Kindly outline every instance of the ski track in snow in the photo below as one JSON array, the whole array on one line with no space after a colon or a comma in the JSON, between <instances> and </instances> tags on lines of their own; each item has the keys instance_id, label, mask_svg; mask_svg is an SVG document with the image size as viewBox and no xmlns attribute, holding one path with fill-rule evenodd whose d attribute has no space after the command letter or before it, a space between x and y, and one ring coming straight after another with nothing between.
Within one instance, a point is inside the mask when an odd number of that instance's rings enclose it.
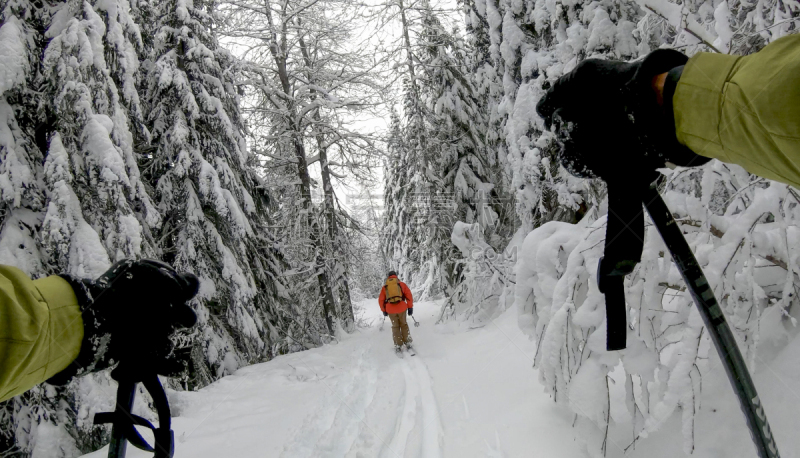
<instances>
[{"instance_id":1,"label":"ski track in snow","mask_svg":"<svg viewBox=\"0 0 800 458\"><path fill-rule=\"evenodd\" d=\"M399 458L408 456L423 458L442 458L443 433L438 406L433 390L432 380L423 360L418 356L412 357L408 355L382 369L383 380L379 381L379 368L388 355L388 348L369 346L352 359L358 360L352 370L337 383L328 385L329 392L321 406L308 415L291 440L284 447L281 458L333 458L346 457L363 458L377 456L384 458ZM382 437L376 424L382 421L391 425L389 435ZM395 417L384 415L386 403L395 403ZM402 381L402 387L392 383L392 379Z\"/></svg>"},{"instance_id":2,"label":"ski track in snow","mask_svg":"<svg viewBox=\"0 0 800 458\"><path fill-rule=\"evenodd\" d=\"M389 458L410 456L425 458L440 458L442 454L443 431L437 402L433 391L432 380L423 361L419 356L411 357L407 355L399 365L402 371L404 379L403 406L397 416L398 420L394 435L389 445L380 456L384 458Z\"/></svg>"},{"instance_id":3,"label":"ski track in snow","mask_svg":"<svg viewBox=\"0 0 800 458\"><path fill-rule=\"evenodd\" d=\"M380 457L385 458L401 457L405 456L406 445L410 434L416 422L418 389L416 381L407 362L404 359L400 364L404 379L405 388L403 394L403 405L402 409L397 415L398 420L395 433L388 447Z\"/></svg>"},{"instance_id":4,"label":"ski track in snow","mask_svg":"<svg viewBox=\"0 0 800 458\"><path fill-rule=\"evenodd\" d=\"M287 458L315 457L326 458L335 458L344 456L356 439L363 425L365 411L376 392L377 371L367 363L365 356L367 349L360 353L355 369L336 386L329 386L330 391L323 406L308 417L291 442L285 446L284 452L281 456Z\"/></svg>"},{"instance_id":5,"label":"ski track in snow","mask_svg":"<svg viewBox=\"0 0 800 458\"><path fill-rule=\"evenodd\" d=\"M442 455L442 448L443 432L438 405L433 391L432 380L428 372L423 360L416 356L409 362L413 366L417 366L415 371L419 384L421 397L423 426L422 433L422 452L421 456L428 458L440 458Z\"/></svg>"}]
</instances>

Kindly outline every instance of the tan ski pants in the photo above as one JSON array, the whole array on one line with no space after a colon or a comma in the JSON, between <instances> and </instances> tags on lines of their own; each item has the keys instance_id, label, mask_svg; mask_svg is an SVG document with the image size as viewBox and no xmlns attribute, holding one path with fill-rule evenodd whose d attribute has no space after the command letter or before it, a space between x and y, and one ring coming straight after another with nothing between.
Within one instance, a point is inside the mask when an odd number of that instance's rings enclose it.
<instances>
[{"instance_id":1,"label":"tan ski pants","mask_svg":"<svg viewBox=\"0 0 800 458\"><path fill-rule=\"evenodd\" d=\"M392 325L392 330L394 345L398 347L404 344L411 343L411 339L409 335L409 329L407 323L406 311L394 314L388 314Z\"/></svg>"}]
</instances>

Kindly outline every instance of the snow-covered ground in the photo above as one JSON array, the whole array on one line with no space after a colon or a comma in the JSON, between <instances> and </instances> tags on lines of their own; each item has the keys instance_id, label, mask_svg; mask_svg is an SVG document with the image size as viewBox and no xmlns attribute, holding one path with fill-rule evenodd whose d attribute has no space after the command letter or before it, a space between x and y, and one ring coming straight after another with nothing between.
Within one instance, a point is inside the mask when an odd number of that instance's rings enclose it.
<instances>
[{"instance_id":1,"label":"snow-covered ground","mask_svg":"<svg viewBox=\"0 0 800 458\"><path fill-rule=\"evenodd\" d=\"M571 416L546 395L532 366L535 347L519 329L514 308L482 327L473 329L462 324L433 325L439 308L435 302L422 302L415 305L415 316L421 325L411 330L418 356L399 359L393 353L388 322L380 330L381 316L373 300L363 304L362 319L372 325L344 338L339 343L280 357L266 363L247 367L197 392L169 392L175 418L176 458L261 457L313 458L490 457L576 458L585 456L574 436ZM705 389L703 411L699 416L696 457L755 457L728 381L711 378ZM755 379L767 397L783 458L798 456L800 441L792 432L799 399L793 384L780 387L781 380L799 380L798 352L786 351ZM678 413L662 430L625 451L630 441L623 430L611 430L607 457L675 458L683 455ZM135 458L151 456L129 446L128 457ZM86 457L106 457L105 448Z\"/></svg>"},{"instance_id":2,"label":"snow-covered ground","mask_svg":"<svg viewBox=\"0 0 800 458\"><path fill-rule=\"evenodd\" d=\"M374 323L335 344L276 358L269 362L244 368L197 392L171 392L177 458L262 457L347 457L362 458L385 457L502 457L531 456L572 458L583 456L572 437L571 419L545 395L531 369L534 346L519 330L513 310L482 328L467 331L449 326L434 326L439 306L431 301L415 304L415 316L421 326L410 328L418 355L401 359L394 356L388 320L380 331L381 316L376 301L368 302L363 318ZM128 456L134 458L151 456L129 446ZM106 457L105 449L86 456Z\"/></svg>"}]
</instances>

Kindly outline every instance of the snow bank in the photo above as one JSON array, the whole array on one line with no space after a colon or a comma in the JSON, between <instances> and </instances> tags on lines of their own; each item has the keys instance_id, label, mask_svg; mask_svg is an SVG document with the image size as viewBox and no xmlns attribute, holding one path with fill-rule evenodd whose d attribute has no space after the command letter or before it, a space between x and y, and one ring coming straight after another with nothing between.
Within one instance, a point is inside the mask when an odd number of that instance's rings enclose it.
<instances>
[{"instance_id":1,"label":"snow bank","mask_svg":"<svg viewBox=\"0 0 800 458\"><path fill-rule=\"evenodd\" d=\"M632 423L628 440L634 442L661 428L677 410L681 412L685 453L695 449L695 417L700 405L702 381L708 370L708 359L716 357L700 317L658 233L648 225L642 261L625 282L629 329L627 350L616 352L605 351L605 302L596 285L595 271L604 247L605 217L585 226L553 222L544 225L527 234L517 265L515 295L521 329L539 343L535 360L541 382L556 402L563 404L577 415L576 423L591 455L599 457L607 446L608 427L616 422ZM784 347L796 333L790 307L797 301L795 292L798 285L800 196L789 186L750 178L729 166L716 163L694 172L674 171L664 197L683 230L711 284L752 370L759 370L758 360ZM624 395L616 396L610 391L608 379L625 387Z\"/></svg>"}]
</instances>

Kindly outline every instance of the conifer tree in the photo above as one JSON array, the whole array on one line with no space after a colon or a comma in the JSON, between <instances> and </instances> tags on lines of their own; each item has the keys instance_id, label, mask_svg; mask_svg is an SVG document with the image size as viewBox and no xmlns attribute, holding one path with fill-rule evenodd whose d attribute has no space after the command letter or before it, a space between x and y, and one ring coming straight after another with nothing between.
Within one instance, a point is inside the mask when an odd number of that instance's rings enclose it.
<instances>
[{"instance_id":1,"label":"conifer tree","mask_svg":"<svg viewBox=\"0 0 800 458\"><path fill-rule=\"evenodd\" d=\"M403 174L410 173L407 183L414 183L416 214L415 224L408 227L405 235L395 232L390 234L387 243L397 245L411 242L414 255L393 253L406 263L412 262L407 273L413 273L413 283L425 297L449 292L458 281L455 265L458 255L450 237L455 221L479 222L496 245L503 245L507 241L509 229L499 223L500 208L496 208L504 195L501 175L492 154L487 147L487 119L472 80L470 59L458 32L448 32L426 1L414 10L417 16L402 14L403 39L414 36L414 46L406 45L408 58L406 79L404 83L404 124L393 124L394 150L389 164L394 182ZM410 203L393 202L395 190L387 187L387 223L389 228L406 219L400 215L411 211ZM513 228L513 213L502 211L511 221L502 222ZM408 166L415 163L421 163L417 172ZM501 226L503 237L495 232Z\"/></svg>"},{"instance_id":2,"label":"conifer tree","mask_svg":"<svg viewBox=\"0 0 800 458\"><path fill-rule=\"evenodd\" d=\"M142 13L156 19L150 31L155 38L148 56L147 76L143 78L148 127L152 138L152 152L147 164L148 176L155 185L157 204L164 218L159 237L162 257L178 269L193 272L200 278L198 342L202 351L194 353L191 385L204 384L245 364L270 357L272 341L280 338L271 331L270 320L275 320L273 304L282 288L273 276L277 267L266 227L267 195L257 189L262 184L251 168L238 109L239 97L234 79L238 63L221 47L213 33L214 22L213 3L200 1L190 3L174 0L147 5L152 11Z\"/></svg>"},{"instance_id":3,"label":"conifer tree","mask_svg":"<svg viewBox=\"0 0 800 458\"><path fill-rule=\"evenodd\" d=\"M385 212L382 233L382 250L389 264L388 268L397 271L401 278L410 279L419 267L419 248L422 232L416 229L425 222L419 203L420 194L415 192L414 179L422 175L419 161L415 160L412 150L408 147L399 115L392 109L390 129L387 145L387 156L384 163L384 168L386 175L384 191Z\"/></svg>"},{"instance_id":4,"label":"conifer tree","mask_svg":"<svg viewBox=\"0 0 800 458\"><path fill-rule=\"evenodd\" d=\"M160 216L143 185L133 149L133 136L130 132L126 108L107 62L127 57L131 46L110 47L111 52L106 53L106 39L130 39L112 28L107 38L105 21L89 3L83 3L75 16L71 16L70 4L65 3L56 8L46 35L50 40L44 52L42 80L46 93L52 95L53 104L46 116L52 120L52 132L43 177L49 188L50 198L42 229L42 241L60 271L75 275L92 277L101 274L111 261L155 254L155 248L147 230L160 225ZM133 84L131 71L122 71L117 74L130 91Z\"/></svg>"},{"instance_id":5,"label":"conifer tree","mask_svg":"<svg viewBox=\"0 0 800 458\"><path fill-rule=\"evenodd\" d=\"M0 146L0 218L0 262L18 266L34 277L63 272L82 277L96 277L113 261L124 258L153 257L156 251L152 235L161 219L142 180L134 147L136 139L147 140L134 81L138 66L139 31L128 15L130 8L126 0L97 2L68 2L43 5L24 1L3 2L0 34L3 43L2 72ZM22 454L35 453L38 448L54 444L67 457L98 447L104 436L89 425L79 425L72 421L79 405L85 405L92 387L113 392L106 374L98 374L79 380L64 388L37 387L3 404L2 422L3 449Z\"/></svg>"},{"instance_id":6,"label":"conifer tree","mask_svg":"<svg viewBox=\"0 0 800 458\"><path fill-rule=\"evenodd\" d=\"M42 161L46 145L46 133L37 128L41 125L37 108L43 96L32 88L39 68L41 51L40 11L27 1L5 2L0 11L0 42L4 43L0 51L0 154L0 256L0 263L15 265L32 275L40 276L48 270L37 236L46 197L39 180L42 174Z\"/></svg>"}]
</instances>

